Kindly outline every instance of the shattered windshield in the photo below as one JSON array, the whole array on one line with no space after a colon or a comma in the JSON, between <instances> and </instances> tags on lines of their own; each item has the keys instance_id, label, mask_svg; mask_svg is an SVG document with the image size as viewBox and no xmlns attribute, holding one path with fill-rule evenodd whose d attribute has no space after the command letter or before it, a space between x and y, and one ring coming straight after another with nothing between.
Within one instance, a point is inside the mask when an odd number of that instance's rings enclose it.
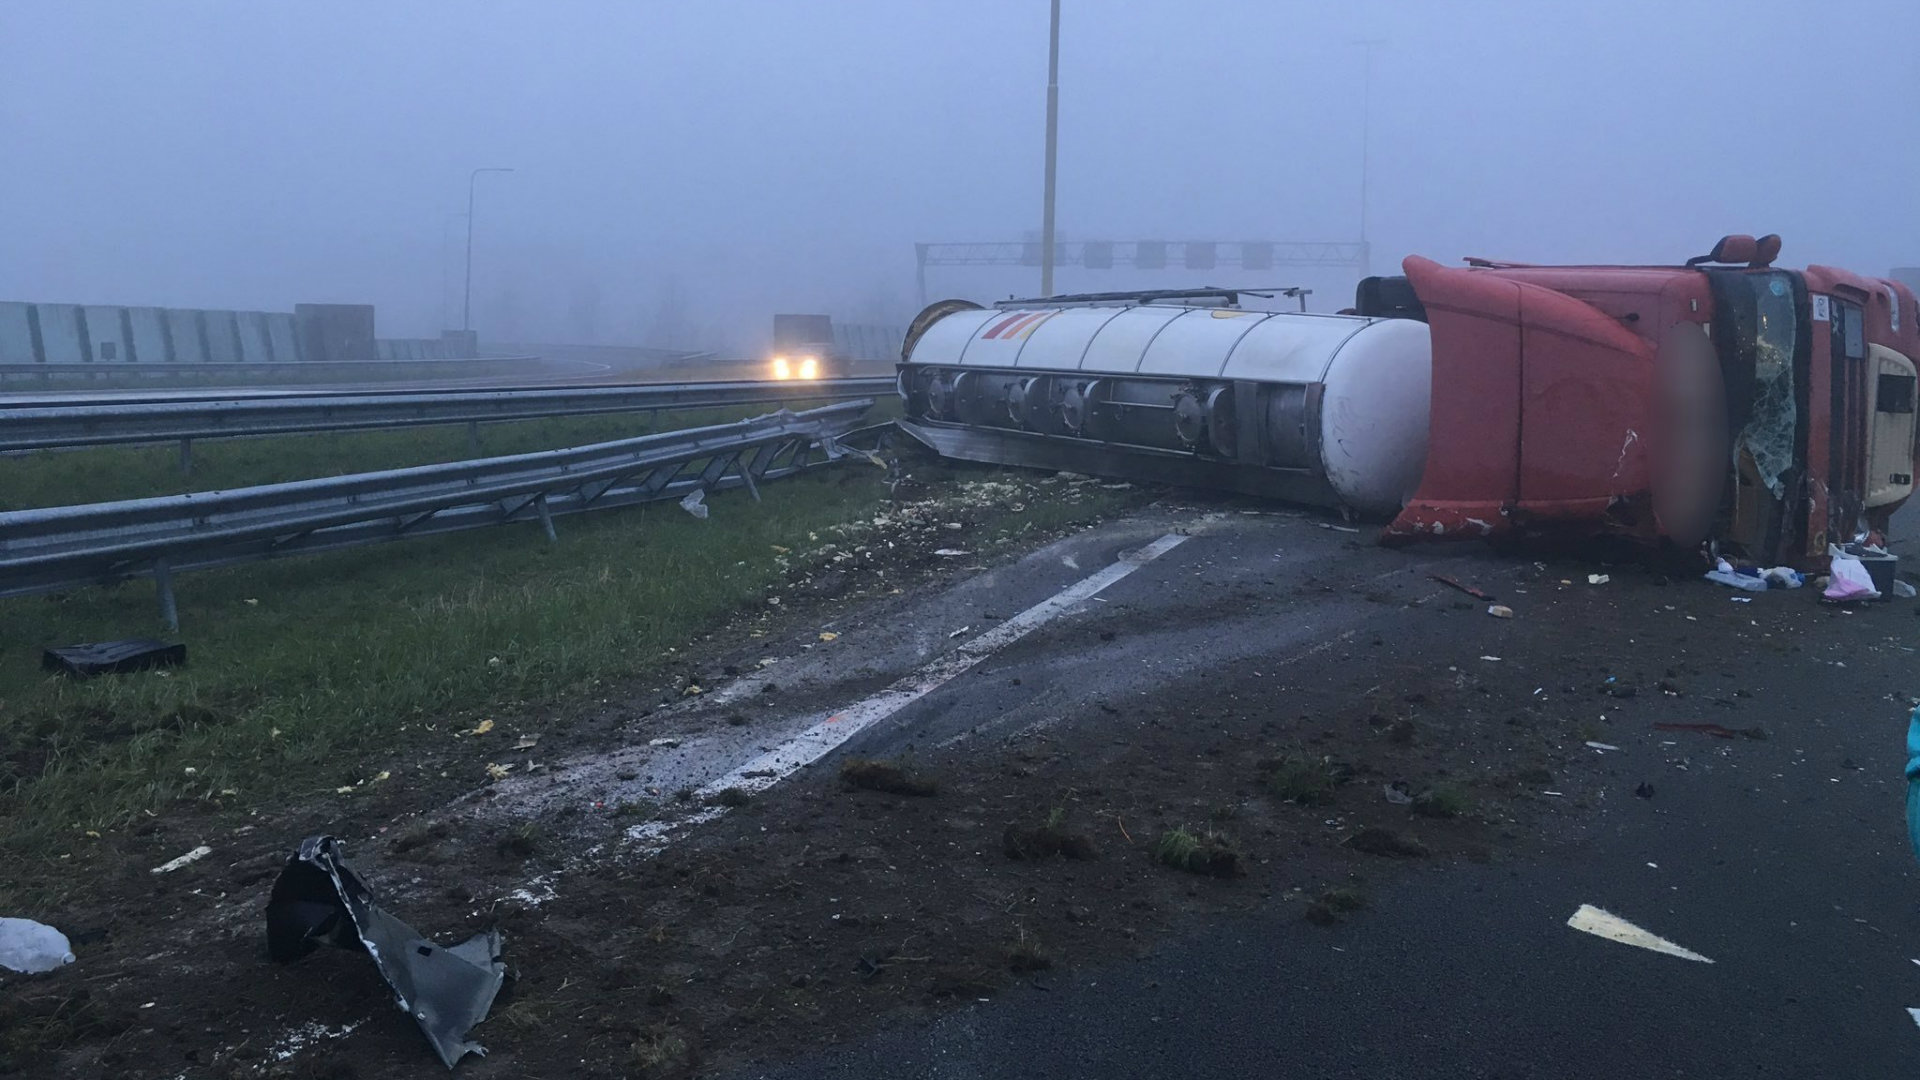
<instances>
[{"instance_id":1,"label":"shattered windshield","mask_svg":"<svg viewBox=\"0 0 1920 1080\"><path fill-rule=\"evenodd\" d=\"M1754 387L1750 419L1735 442L1736 466L1738 453L1744 450L1750 457L1764 484L1777 500L1786 497L1784 476L1793 467L1797 418L1793 359L1798 330L1792 287L1786 274L1756 274L1743 277L1742 282L1752 289L1756 307L1754 330Z\"/></svg>"}]
</instances>

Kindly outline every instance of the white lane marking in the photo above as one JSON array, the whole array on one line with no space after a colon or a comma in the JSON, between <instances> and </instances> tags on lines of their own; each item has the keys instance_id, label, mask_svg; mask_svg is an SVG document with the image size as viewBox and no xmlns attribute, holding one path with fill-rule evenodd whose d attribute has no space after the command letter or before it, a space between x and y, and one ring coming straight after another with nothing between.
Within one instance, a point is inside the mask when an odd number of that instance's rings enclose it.
<instances>
[{"instance_id":1,"label":"white lane marking","mask_svg":"<svg viewBox=\"0 0 1920 1080\"><path fill-rule=\"evenodd\" d=\"M1189 536L1170 533L1137 550L1123 554L1119 560L958 646L875 694L831 714L780 745L728 771L696 791L696 798L710 799L733 787L750 794L765 790L827 754L863 730L892 715L966 671L995 652L1072 609L1183 543ZM662 846L670 833L719 818L726 808L709 805L679 820L645 822L628 830L630 840Z\"/></svg>"},{"instance_id":2,"label":"white lane marking","mask_svg":"<svg viewBox=\"0 0 1920 1080\"><path fill-rule=\"evenodd\" d=\"M1588 904L1582 904L1566 924L1572 928L1610 940L1694 961L1712 964L1712 960L1642 929L1608 912Z\"/></svg>"}]
</instances>

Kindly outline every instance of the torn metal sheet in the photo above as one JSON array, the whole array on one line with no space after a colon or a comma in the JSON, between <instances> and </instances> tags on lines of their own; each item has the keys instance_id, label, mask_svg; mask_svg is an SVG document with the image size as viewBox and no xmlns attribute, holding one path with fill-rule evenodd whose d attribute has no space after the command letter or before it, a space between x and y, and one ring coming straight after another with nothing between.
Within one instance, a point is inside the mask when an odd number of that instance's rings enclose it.
<instances>
[{"instance_id":1,"label":"torn metal sheet","mask_svg":"<svg viewBox=\"0 0 1920 1080\"><path fill-rule=\"evenodd\" d=\"M62 647L48 647L43 651L42 669L76 678L88 678L96 675L126 673L185 664L187 647L183 644L169 644L149 639L127 639L117 641L78 644Z\"/></svg>"},{"instance_id":2,"label":"torn metal sheet","mask_svg":"<svg viewBox=\"0 0 1920 1080\"><path fill-rule=\"evenodd\" d=\"M396 996L399 1006L417 1021L445 1065L450 1068L469 1051L484 1056L485 1048L465 1038L469 1030L485 1018L505 978L501 932L492 929L451 948L439 946L381 908L364 882L346 865L335 838L323 835L307 838L276 880L266 910L269 954L283 964L302 958L319 943L367 951Z\"/></svg>"}]
</instances>

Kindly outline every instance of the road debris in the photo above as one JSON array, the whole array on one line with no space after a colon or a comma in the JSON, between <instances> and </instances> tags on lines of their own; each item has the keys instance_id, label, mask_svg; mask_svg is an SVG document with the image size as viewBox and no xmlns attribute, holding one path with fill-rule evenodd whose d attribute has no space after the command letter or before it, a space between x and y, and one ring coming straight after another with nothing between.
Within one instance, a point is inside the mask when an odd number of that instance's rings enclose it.
<instances>
[{"instance_id":1,"label":"road debris","mask_svg":"<svg viewBox=\"0 0 1920 1080\"><path fill-rule=\"evenodd\" d=\"M201 845L176 858L156 867L151 868L150 873L155 874L171 873L203 858L212 853L212 847Z\"/></svg>"},{"instance_id":2,"label":"road debris","mask_svg":"<svg viewBox=\"0 0 1920 1080\"><path fill-rule=\"evenodd\" d=\"M1736 729L1713 723L1658 722L1653 725L1656 730L1697 732L1728 739L1740 736L1759 741L1768 739L1768 734L1764 728L1758 726Z\"/></svg>"},{"instance_id":3,"label":"road debris","mask_svg":"<svg viewBox=\"0 0 1920 1080\"><path fill-rule=\"evenodd\" d=\"M1830 544L1830 580L1823 592L1823 599L1834 601L1879 598L1880 590L1875 586L1867 568L1860 558Z\"/></svg>"},{"instance_id":4,"label":"road debris","mask_svg":"<svg viewBox=\"0 0 1920 1080\"><path fill-rule=\"evenodd\" d=\"M823 631L818 634L818 640L822 642L831 642L835 640L840 636L837 632Z\"/></svg>"},{"instance_id":5,"label":"road debris","mask_svg":"<svg viewBox=\"0 0 1920 1080\"><path fill-rule=\"evenodd\" d=\"M1585 746L1594 750L1604 752L1618 752L1620 747L1610 744L1590 740L1585 742Z\"/></svg>"},{"instance_id":6,"label":"road debris","mask_svg":"<svg viewBox=\"0 0 1920 1080\"><path fill-rule=\"evenodd\" d=\"M1582 904L1566 923L1571 928L1613 941L1693 961L1711 964L1712 960L1642 929L1610 913L1589 904Z\"/></svg>"},{"instance_id":7,"label":"road debris","mask_svg":"<svg viewBox=\"0 0 1920 1080\"><path fill-rule=\"evenodd\" d=\"M483 719L471 729L457 733L457 737L466 737L483 735L488 733L494 728L494 721L490 719Z\"/></svg>"},{"instance_id":8,"label":"road debris","mask_svg":"<svg viewBox=\"0 0 1920 1080\"><path fill-rule=\"evenodd\" d=\"M1703 576L1708 580L1734 588L1750 591L1765 591L1769 586L1769 580L1760 569L1752 567L1736 567L1725 559L1719 559L1714 570L1709 571ZM1795 584L1787 587L1799 587Z\"/></svg>"},{"instance_id":9,"label":"road debris","mask_svg":"<svg viewBox=\"0 0 1920 1080\"><path fill-rule=\"evenodd\" d=\"M513 750L525 750L530 749L537 745L540 736L536 734L523 735L509 748Z\"/></svg>"},{"instance_id":10,"label":"road debris","mask_svg":"<svg viewBox=\"0 0 1920 1080\"><path fill-rule=\"evenodd\" d=\"M1609 583L1610 579L1610 575L1604 574L1589 574L1587 580L1589 585L1603 585Z\"/></svg>"},{"instance_id":11,"label":"road debris","mask_svg":"<svg viewBox=\"0 0 1920 1080\"><path fill-rule=\"evenodd\" d=\"M932 554L938 557L961 557L971 555L972 552L965 550L949 548L942 548L934 551Z\"/></svg>"},{"instance_id":12,"label":"road debris","mask_svg":"<svg viewBox=\"0 0 1920 1080\"><path fill-rule=\"evenodd\" d=\"M485 773L490 780L498 781L506 779L513 767L512 765L504 765L497 763L488 763L485 767Z\"/></svg>"},{"instance_id":13,"label":"road debris","mask_svg":"<svg viewBox=\"0 0 1920 1080\"><path fill-rule=\"evenodd\" d=\"M1409 785L1406 781L1394 781L1383 785L1383 796L1388 803L1395 805L1409 806L1415 801Z\"/></svg>"},{"instance_id":14,"label":"road debris","mask_svg":"<svg viewBox=\"0 0 1920 1080\"><path fill-rule=\"evenodd\" d=\"M697 488L678 502L679 507L701 521L709 518L709 508L704 504L705 488Z\"/></svg>"},{"instance_id":15,"label":"road debris","mask_svg":"<svg viewBox=\"0 0 1920 1080\"><path fill-rule=\"evenodd\" d=\"M1352 534L1357 534L1360 530L1357 528L1342 526L1323 522L1318 524L1319 528L1326 530Z\"/></svg>"},{"instance_id":16,"label":"road debris","mask_svg":"<svg viewBox=\"0 0 1920 1080\"><path fill-rule=\"evenodd\" d=\"M29 919L0 916L0 966L19 973L34 974L50 971L75 961L68 938L54 927Z\"/></svg>"},{"instance_id":17,"label":"road debris","mask_svg":"<svg viewBox=\"0 0 1920 1080\"><path fill-rule=\"evenodd\" d=\"M1504 605L1495 604L1489 606L1487 610L1487 614L1493 617L1503 619L1510 619L1514 617L1514 612L1512 608Z\"/></svg>"},{"instance_id":18,"label":"road debris","mask_svg":"<svg viewBox=\"0 0 1920 1080\"><path fill-rule=\"evenodd\" d=\"M968 625L951 632L947 635L949 639L959 638L969 632L972 628Z\"/></svg>"},{"instance_id":19,"label":"road debris","mask_svg":"<svg viewBox=\"0 0 1920 1080\"><path fill-rule=\"evenodd\" d=\"M1487 593L1480 589L1463 583L1455 578L1441 574L1430 574L1429 579L1448 586L1477 599L1491 602L1497 599L1494 595Z\"/></svg>"},{"instance_id":20,"label":"road debris","mask_svg":"<svg viewBox=\"0 0 1920 1080\"><path fill-rule=\"evenodd\" d=\"M1903 599L1912 599L1916 597L1916 590L1913 585L1904 580L1897 579L1892 583L1891 594L1894 598Z\"/></svg>"},{"instance_id":21,"label":"road debris","mask_svg":"<svg viewBox=\"0 0 1920 1080\"><path fill-rule=\"evenodd\" d=\"M125 639L116 641L77 644L63 647L50 647L43 650L41 669L75 678L88 678L103 674L120 674L181 665L186 662L186 647L184 643L170 645L153 639Z\"/></svg>"},{"instance_id":22,"label":"road debris","mask_svg":"<svg viewBox=\"0 0 1920 1080\"><path fill-rule=\"evenodd\" d=\"M467 1031L486 1017L505 977L500 930L488 930L456 946L442 948L378 906L370 890L346 864L333 837L324 835L305 838L273 885L266 911L269 955L282 964L301 959L321 943L368 953L396 996L399 1007L415 1019L445 1065L451 1069L466 1053L486 1054L483 1046L466 1040Z\"/></svg>"}]
</instances>

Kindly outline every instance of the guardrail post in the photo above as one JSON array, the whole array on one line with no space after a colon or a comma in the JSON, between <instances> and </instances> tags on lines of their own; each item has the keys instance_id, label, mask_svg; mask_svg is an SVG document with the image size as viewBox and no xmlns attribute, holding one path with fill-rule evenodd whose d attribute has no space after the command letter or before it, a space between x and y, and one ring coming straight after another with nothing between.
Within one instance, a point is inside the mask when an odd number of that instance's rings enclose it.
<instances>
[{"instance_id":1,"label":"guardrail post","mask_svg":"<svg viewBox=\"0 0 1920 1080\"><path fill-rule=\"evenodd\" d=\"M175 631L179 630L179 622L176 601L168 561L164 558L154 560L153 572L162 621L168 630Z\"/></svg>"},{"instance_id":2,"label":"guardrail post","mask_svg":"<svg viewBox=\"0 0 1920 1080\"><path fill-rule=\"evenodd\" d=\"M535 507L544 532L547 539L550 543L557 542L557 536L545 493L541 493L535 497Z\"/></svg>"},{"instance_id":3,"label":"guardrail post","mask_svg":"<svg viewBox=\"0 0 1920 1080\"><path fill-rule=\"evenodd\" d=\"M179 441L179 467L182 475L191 475L193 462L192 453L192 439L184 438Z\"/></svg>"},{"instance_id":4,"label":"guardrail post","mask_svg":"<svg viewBox=\"0 0 1920 1080\"><path fill-rule=\"evenodd\" d=\"M743 454L737 461L739 472L755 504L761 502L761 497L752 471L752 460Z\"/></svg>"}]
</instances>

